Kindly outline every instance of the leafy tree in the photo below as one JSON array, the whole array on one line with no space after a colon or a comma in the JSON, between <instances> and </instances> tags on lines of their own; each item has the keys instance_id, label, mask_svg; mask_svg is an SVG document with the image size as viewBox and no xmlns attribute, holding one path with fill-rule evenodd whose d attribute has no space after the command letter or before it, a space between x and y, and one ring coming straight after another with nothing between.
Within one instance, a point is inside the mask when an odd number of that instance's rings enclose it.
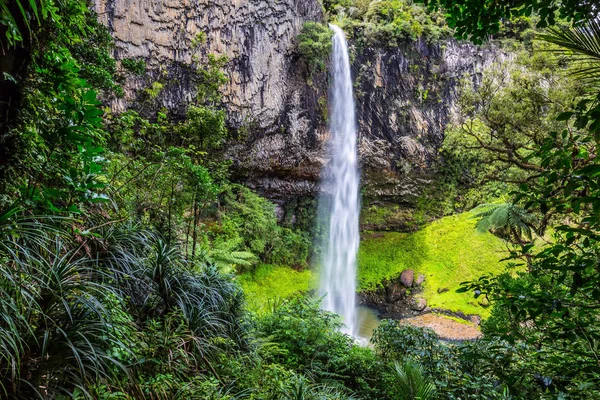
<instances>
[{"instance_id":1,"label":"leafy tree","mask_svg":"<svg viewBox=\"0 0 600 400\"><path fill-rule=\"evenodd\" d=\"M451 31L446 23L442 14L438 12L432 12L419 4L415 4L411 1L399 0L384 0L371 3L364 17L364 23L358 23L358 27L364 27L364 36L371 42L380 43L394 48L403 40L409 39L416 40L423 37L430 41L436 41L451 35Z\"/></svg>"},{"instance_id":2,"label":"leafy tree","mask_svg":"<svg viewBox=\"0 0 600 400\"><path fill-rule=\"evenodd\" d=\"M186 119L179 128L180 146L193 146L203 151L217 149L223 145L227 136L227 131L225 123L225 114L224 110L217 110L204 106L189 106Z\"/></svg>"},{"instance_id":3,"label":"leafy tree","mask_svg":"<svg viewBox=\"0 0 600 400\"><path fill-rule=\"evenodd\" d=\"M333 33L328 27L320 23L314 22L306 22L303 26L301 32L298 37L298 48L301 55L309 68L311 74L319 71L323 71L327 68L325 64L330 55L332 47L332 40Z\"/></svg>"},{"instance_id":4,"label":"leafy tree","mask_svg":"<svg viewBox=\"0 0 600 400\"><path fill-rule=\"evenodd\" d=\"M587 20L593 20L599 11L594 0L504 0L489 2L484 2L477 0L420 0L432 8L439 8L445 10L447 14L446 18L449 25L455 28L457 37L464 39L470 39L477 43L480 43L499 31L503 20L508 20L514 16L529 16L535 13L540 17L537 27L542 28L553 25L557 22L557 16L570 22L580 23Z\"/></svg>"},{"instance_id":5,"label":"leafy tree","mask_svg":"<svg viewBox=\"0 0 600 400\"><path fill-rule=\"evenodd\" d=\"M311 243L305 232L297 231L279 226L275 214L275 208L274 204L254 193L241 185L230 185L223 194L222 209L220 216L222 222L220 227L214 231L215 239L213 243L218 249L228 245L232 249L252 252L268 263L278 263L295 266L303 266L308 258Z\"/></svg>"},{"instance_id":6,"label":"leafy tree","mask_svg":"<svg viewBox=\"0 0 600 400\"><path fill-rule=\"evenodd\" d=\"M333 13L337 7L347 7L352 5L353 4L353 0L324 0L322 1L324 9L329 13Z\"/></svg>"},{"instance_id":7,"label":"leafy tree","mask_svg":"<svg viewBox=\"0 0 600 400\"><path fill-rule=\"evenodd\" d=\"M536 350L531 354L529 374L539 377L545 394L551 396L561 393L580 398L593 398L599 395L598 353L600 334L597 322L600 305L599 237L600 229L600 194L597 180L600 170L596 157L597 142L600 137L600 97L596 94L582 100L574 107L558 116L557 120L564 124L562 129L550 132L539 147L533 149L532 156L539 160L543 169L534 181L519 185L515 199L526 208L540 213L546 222L550 214L556 222L554 239L533 256L529 254L530 246L525 246L514 256L529 255L529 272L493 277L486 276L475 282L465 283L463 290L474 289L491 299L495 306L493 316L484 326L486 335L526 346ZM578 35L588 31L584 28L575 28L551 40L562 41L568 36L573 43L566 51L574 51L581 57L587 57L584 49L577 50ZM598 59L590 58L588 62L598 64ZM514 395L519 389L511 388ZM589 64L578 68L589 68Z\"/></svg>"},{"instance_id":8,"label":"leafy tree","mask_svg":"<svg viewBox=\"0 0 600 400\"><path fill-rule=\"evenodd\" d=\"M32 29L28 56L26 80L14 81L22 100L15 103L20 108L18 118L9 114L10 129L0 132L1 150L0 180L2 184L2 194L12 200L18 196L45 210L79 212L82 206L103 200L103 134L100 105L96 98L97 90L112 90L115 86L111 75L114 70L114 63L109 54L110 38L105 30L101 29L95 15L89 10L85 1L73 1L58 8L53 1L44 1L38 11L47 17Z\"/></svg>"},{"instance_id":9,"label":"leafy tree","mask_svg":"<svg viewBox=\"0 0 600 400\"><path fill-rule=\"evenodd\" d=\"M18 107L21 103L21 83L31 59L31 40L40 25L48 19L59 19L58 11L53 0L0 0L0 50L3 56L3 61L0 65L0 113L0 137L5 135L8 125L14 117Z\"/></svg>"},{"instance_id":10,"label":"leafy tree","mask_svg":"<svg viewBox=\"0 0 600 400\"><path fill-rule=\"evenodd\" d=\"M438 166L441 177L434 185L440 193L434 194L440 203L449 202L449 209L469 209L481 203L487 203L517 188L520 183L543 184L538 179L540 173L546 170L541 158L536 157L535 150L544 143L550 132L562 129L565 123L556 119L565 109L578 101L585 92L580 82L565 75L572 64L566 56L554 52L556 47L542 43L534 43L531 50L519 50L514 62L491 68L485 72L481 81L476 85L470 80L463 81L459 97L459 116L447 127L441 153L441 160ZM571 125L571 130L578 127Z\"/></svg>"}]
</instances>

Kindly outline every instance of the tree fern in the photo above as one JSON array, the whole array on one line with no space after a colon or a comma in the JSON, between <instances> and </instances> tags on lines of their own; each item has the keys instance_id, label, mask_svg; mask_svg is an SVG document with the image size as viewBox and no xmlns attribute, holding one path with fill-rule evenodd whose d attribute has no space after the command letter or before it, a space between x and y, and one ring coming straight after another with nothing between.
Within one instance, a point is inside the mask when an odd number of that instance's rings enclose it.
<instances>
[{"instance_id":1,"label":"tree fern","mask_svg":"<svg viewBox=\"0 0 600 400\"><path fill-rule=\"evenodd\" d=\"M535 221L535 217L526 210L512 203L500 203L498 204L483 204L475 208L471 211L475 217L480 219L476 225L477 230L481 232L486 232L492 230L496 230L513 237L517 242L521 241L523 236L531 239L533 230L532 225Z\"/></svg>"},{"instance_id":2,"label":"tree fern","mask_svg":"<svg viewBox=\"0 0 600 400\"><path fill-rule=\"evenodd\" d=\"M419 363L408 360L401 364L396 363L395 366L397 395L399 400L427 400L433 398L435 391L435 386L425 378L423 368Z\"/></svg>"},{"instance_id":3,"label":"tree fern","mask_svg":"<svg viewBox=\"0 0 600 400\"><path fill-rule=\"evenodd\" d=\"M258 257L253 253L246 251L233 251L225 249L214 248L212 249L202 249L198 256L199 260L206 263L215 265L222 269L226 272L230 272L233 268L238 267L246 268L255 265L258 261Z\"/></svg>"}]
</instances>

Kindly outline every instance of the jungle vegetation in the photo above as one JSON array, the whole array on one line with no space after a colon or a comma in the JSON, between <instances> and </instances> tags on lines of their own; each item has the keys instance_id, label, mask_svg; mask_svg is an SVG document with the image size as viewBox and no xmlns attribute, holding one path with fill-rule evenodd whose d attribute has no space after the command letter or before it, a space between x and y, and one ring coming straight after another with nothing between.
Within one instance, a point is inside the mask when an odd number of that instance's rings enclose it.
<instances>
[{"instance_id":1,"label":"jungle vegetation","mask_svg":"<svg viewBox=\"0 0 600 400\"><path fill-rule=\"evenodd\" d=\"M458 291L486 299L490 306L481 341L442 344L432 331L387 320L375 331L371 347L362 347L340 332L339 318L320 309L318 299L300 295L253 307L242 287L252 287L269 271L292 267L302 272L308 267L314 233L300 224L278 224L274 204L233 180L223 149L239 137L228 129L219 90L227 79L222 68L228 60L217 57L195 63L197 94L182 119L173 118L169 110L148 111L164 85L158 80L143 91L140 109L116 114L107 105L123 94L120 86L126 73L145 74L145 65L138 60L114 60L110 52L113 41L85 0L0 0L0 398L14 399L481 399L598 398L600 394L600 170L596 155L600 132L600 29L595 2L542 0L434 1L421 5L403 0L323 0L329 19L337 18L357 42L393 46L404 40L438 40L451 35L478 42L498 35L519 42L513 66L486 72L481 85L461 84L461 119L448 127L439 167L444 179L436 184L430 196L444 215L476 207L472 224L505 239L510 249L509 266L463 283ZM327 50L325 30L310 25L305 30L300 51L319 61ZM532 39L530 28L546 30Z\"/></svg>"}]
</instances>

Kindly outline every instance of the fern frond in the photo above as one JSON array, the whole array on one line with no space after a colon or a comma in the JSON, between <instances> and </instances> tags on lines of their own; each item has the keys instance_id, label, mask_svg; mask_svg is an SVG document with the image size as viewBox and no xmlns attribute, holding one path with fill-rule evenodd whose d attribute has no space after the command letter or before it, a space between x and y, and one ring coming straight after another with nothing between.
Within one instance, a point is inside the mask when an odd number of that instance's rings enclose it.
<instances>
[{"instance_id":1,"label":"fern frond","mask_svg":"<svg viewBox=\"0 0 600 400\"><path fill-rule=\"evenodd\" d=\"M548 34L539 35L538 38L547 42L552 43L560 47L559 49L547 50L568 55L574 60L579 62L579 65L573 68L571 74L593 88L597 89L600 85L600 22L597 20L591 20L585 25L572 28L554 27L548 29Z\"/></svg>"},{"instance_id":2,"label":"fern frond","mask_svg":"<svg viewBox=\"0 0 600 400\"><path fill-rule=\"evenodd\" d=\"M422 366L415 362L408 360L401 364L396 363L395 365L396 379L398 391L398 398L402 400L427 400L433 398L435 391L435 386L425 378Z\"/></svg>"},{"instance_id":3,"label":"fern frond","mask_svg":"<svg viewBox=\"0 0 600 400\"><path fill-rule=\"evenodd\" d=\"M513 230L518 235L519 240L523 235L530 239L532 236L532 226L535 222L535 216L525 209L511 203L499 203L497 204L483 204L470 211L474 217L479 219L476 225L476 229L480 232L486 232L492 230Z\"/></svg>"}]
</instances>

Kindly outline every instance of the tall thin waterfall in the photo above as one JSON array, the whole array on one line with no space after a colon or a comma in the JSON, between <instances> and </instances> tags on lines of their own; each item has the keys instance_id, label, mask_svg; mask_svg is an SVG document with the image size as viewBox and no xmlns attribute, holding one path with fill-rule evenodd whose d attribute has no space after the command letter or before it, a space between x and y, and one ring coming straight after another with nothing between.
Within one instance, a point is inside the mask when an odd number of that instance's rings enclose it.
<instances>
[{"instance_id":1,"label":"tall thin waterfall","mask_svg":"<svg viewBox=\"0 0 600 400\"><path fill-rule=\"evenodd\" d=\"M354 98L347 43L343 31L337 26L329 25L334 32L332 59L332 80L330 108L331 160L323 174L322 191L331 196L327 206L329 234L325 239L324 248L323 269L321 277L321 294L325 296L323 304L324 309L342 315L345 326L344 332L357 336L356 305L356 261L359 244L359 177L357 157L357 146Z\"/></svg>"}]
</instances>

